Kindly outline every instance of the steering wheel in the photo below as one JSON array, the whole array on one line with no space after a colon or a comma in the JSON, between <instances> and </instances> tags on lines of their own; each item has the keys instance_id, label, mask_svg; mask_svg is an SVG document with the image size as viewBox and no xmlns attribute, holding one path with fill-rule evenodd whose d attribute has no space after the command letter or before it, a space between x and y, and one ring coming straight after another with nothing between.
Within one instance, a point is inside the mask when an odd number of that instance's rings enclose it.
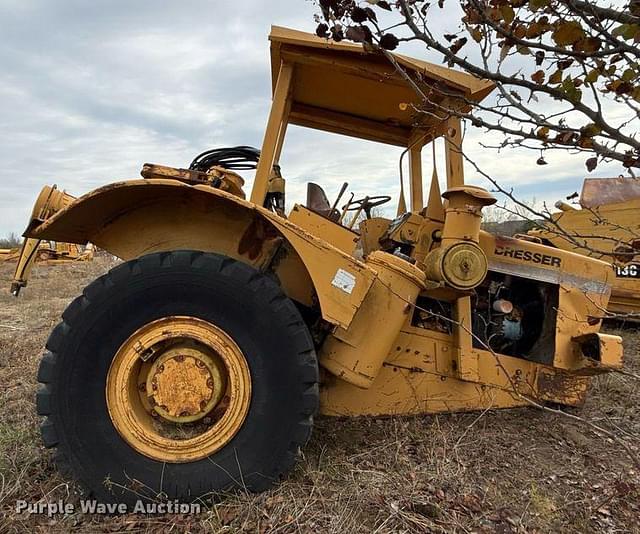
<instances>
[{"instance_id":1,"label":"steering wheel","mask_svg":"<svg viewBox=\"0 0 640 534\"><path fill-rule=\"evenodd\" d=\"M356 211L360 210L364 211L368 219L372 218L371 217L371 209L378 206L382 205L390 201L392 197L384 195L379 196L367 197L351 201L343 208L347 211Z\"/></svg>"}]
</instances>

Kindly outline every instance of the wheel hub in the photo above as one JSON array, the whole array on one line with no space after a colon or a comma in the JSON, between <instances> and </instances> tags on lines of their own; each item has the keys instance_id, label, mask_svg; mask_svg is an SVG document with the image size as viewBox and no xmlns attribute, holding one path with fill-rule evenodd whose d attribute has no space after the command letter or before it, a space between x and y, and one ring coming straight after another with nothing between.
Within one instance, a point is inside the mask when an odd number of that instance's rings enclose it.
<instances>
[{"instance_id":1,"label":"wheel hub","mask_svg":"<svg viewBox=\"0 0 640 534\"><path fill-rule=\"evenodd\" d=\"M213 409L223 396L226 386L226 381L224 377L224 370L218 361L198 350L186 348L172 348L155 360L148 374L146 385L146 392L155 412L166 420L178 423L194 422L203 418Z\"/></svg>"},{"instance_id":2,"label":"wheel hub","mask_svg":"<svg viewBox=\"0 0 640 534\"><path fill-rule=\"evenodd\" d=\"M116 429L124 440L140 453L159 461L177 463L194 461L207 457L228 444L241 428L248 413L251 399L251 378L247 361L239 347L227 333L215 325L194 317L172 316L151 322L136 331L124 342L115 355L107 375L106 398L109 414Z\"/></svg>"}]
</instances>

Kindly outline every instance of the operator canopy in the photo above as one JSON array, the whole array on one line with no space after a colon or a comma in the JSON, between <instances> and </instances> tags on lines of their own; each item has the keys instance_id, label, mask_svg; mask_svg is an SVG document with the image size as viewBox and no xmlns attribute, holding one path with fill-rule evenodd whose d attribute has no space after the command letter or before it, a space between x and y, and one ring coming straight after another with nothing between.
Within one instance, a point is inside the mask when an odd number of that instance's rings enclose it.
<instances>
[{"instance_id":1,"label":"operator canopy","mask_svg":"<svg viewBox=\"0 0 640 534\"><path fill-rule=\"evenodd\" d=\"M431 108L440 118L416 112L414 106L426 107L414 90L383 54L368 52L359 44L329 41L304 32L273 26L270 34L272 78L274 92L282 61L295 64L295 80L292 85L290 123L358 138L406 147L415 131L428 134L426 141L441 135L446 115L435 106ZM432 86L434 90L429 99L447 106L454 106L453 102L445 102L448 93L463 96L470 102L480 102L495 88L493 82L480 79L465 73L404 56L393 54L412 78L422 81L421 88ZM460 108L463 102L453 99Z\"/></svg>"}]
</instances>

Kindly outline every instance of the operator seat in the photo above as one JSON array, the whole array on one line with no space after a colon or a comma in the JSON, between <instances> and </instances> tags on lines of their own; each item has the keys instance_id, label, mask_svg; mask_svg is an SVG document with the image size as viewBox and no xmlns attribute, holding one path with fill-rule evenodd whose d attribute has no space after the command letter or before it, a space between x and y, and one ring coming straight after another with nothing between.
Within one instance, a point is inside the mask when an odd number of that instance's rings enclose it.
<instances>
[{"instance_id":1,"label":"operator seat","mask_svg":"<svg viewBox=\"0 0 640 534\"><path fill-rule=\"evenodd\" d=\"M315 183L309 182L307 185L307 194L306 207L310 210L336 223L340 218L340 212L336 209L331 207L331 205L322 187Z\"/></svg>"}]
</instances>

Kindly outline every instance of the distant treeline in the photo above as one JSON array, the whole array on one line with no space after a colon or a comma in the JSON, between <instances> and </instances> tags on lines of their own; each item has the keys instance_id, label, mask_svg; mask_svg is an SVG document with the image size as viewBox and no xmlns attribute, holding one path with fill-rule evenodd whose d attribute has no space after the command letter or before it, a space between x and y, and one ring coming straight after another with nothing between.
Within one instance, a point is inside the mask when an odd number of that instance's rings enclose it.
<instances>
[{"instance_id":1,"label":"distant treeline","mask_svg":"<svg viewBox=\"0 0 640 534\"><path fill-rule=\"evenodd\" d=\"M14 233L10 233L9 235L3 238L0 238L0 248L14 248L20 246L22 241L21 237Z\"/></svg>"}]
</instances>

